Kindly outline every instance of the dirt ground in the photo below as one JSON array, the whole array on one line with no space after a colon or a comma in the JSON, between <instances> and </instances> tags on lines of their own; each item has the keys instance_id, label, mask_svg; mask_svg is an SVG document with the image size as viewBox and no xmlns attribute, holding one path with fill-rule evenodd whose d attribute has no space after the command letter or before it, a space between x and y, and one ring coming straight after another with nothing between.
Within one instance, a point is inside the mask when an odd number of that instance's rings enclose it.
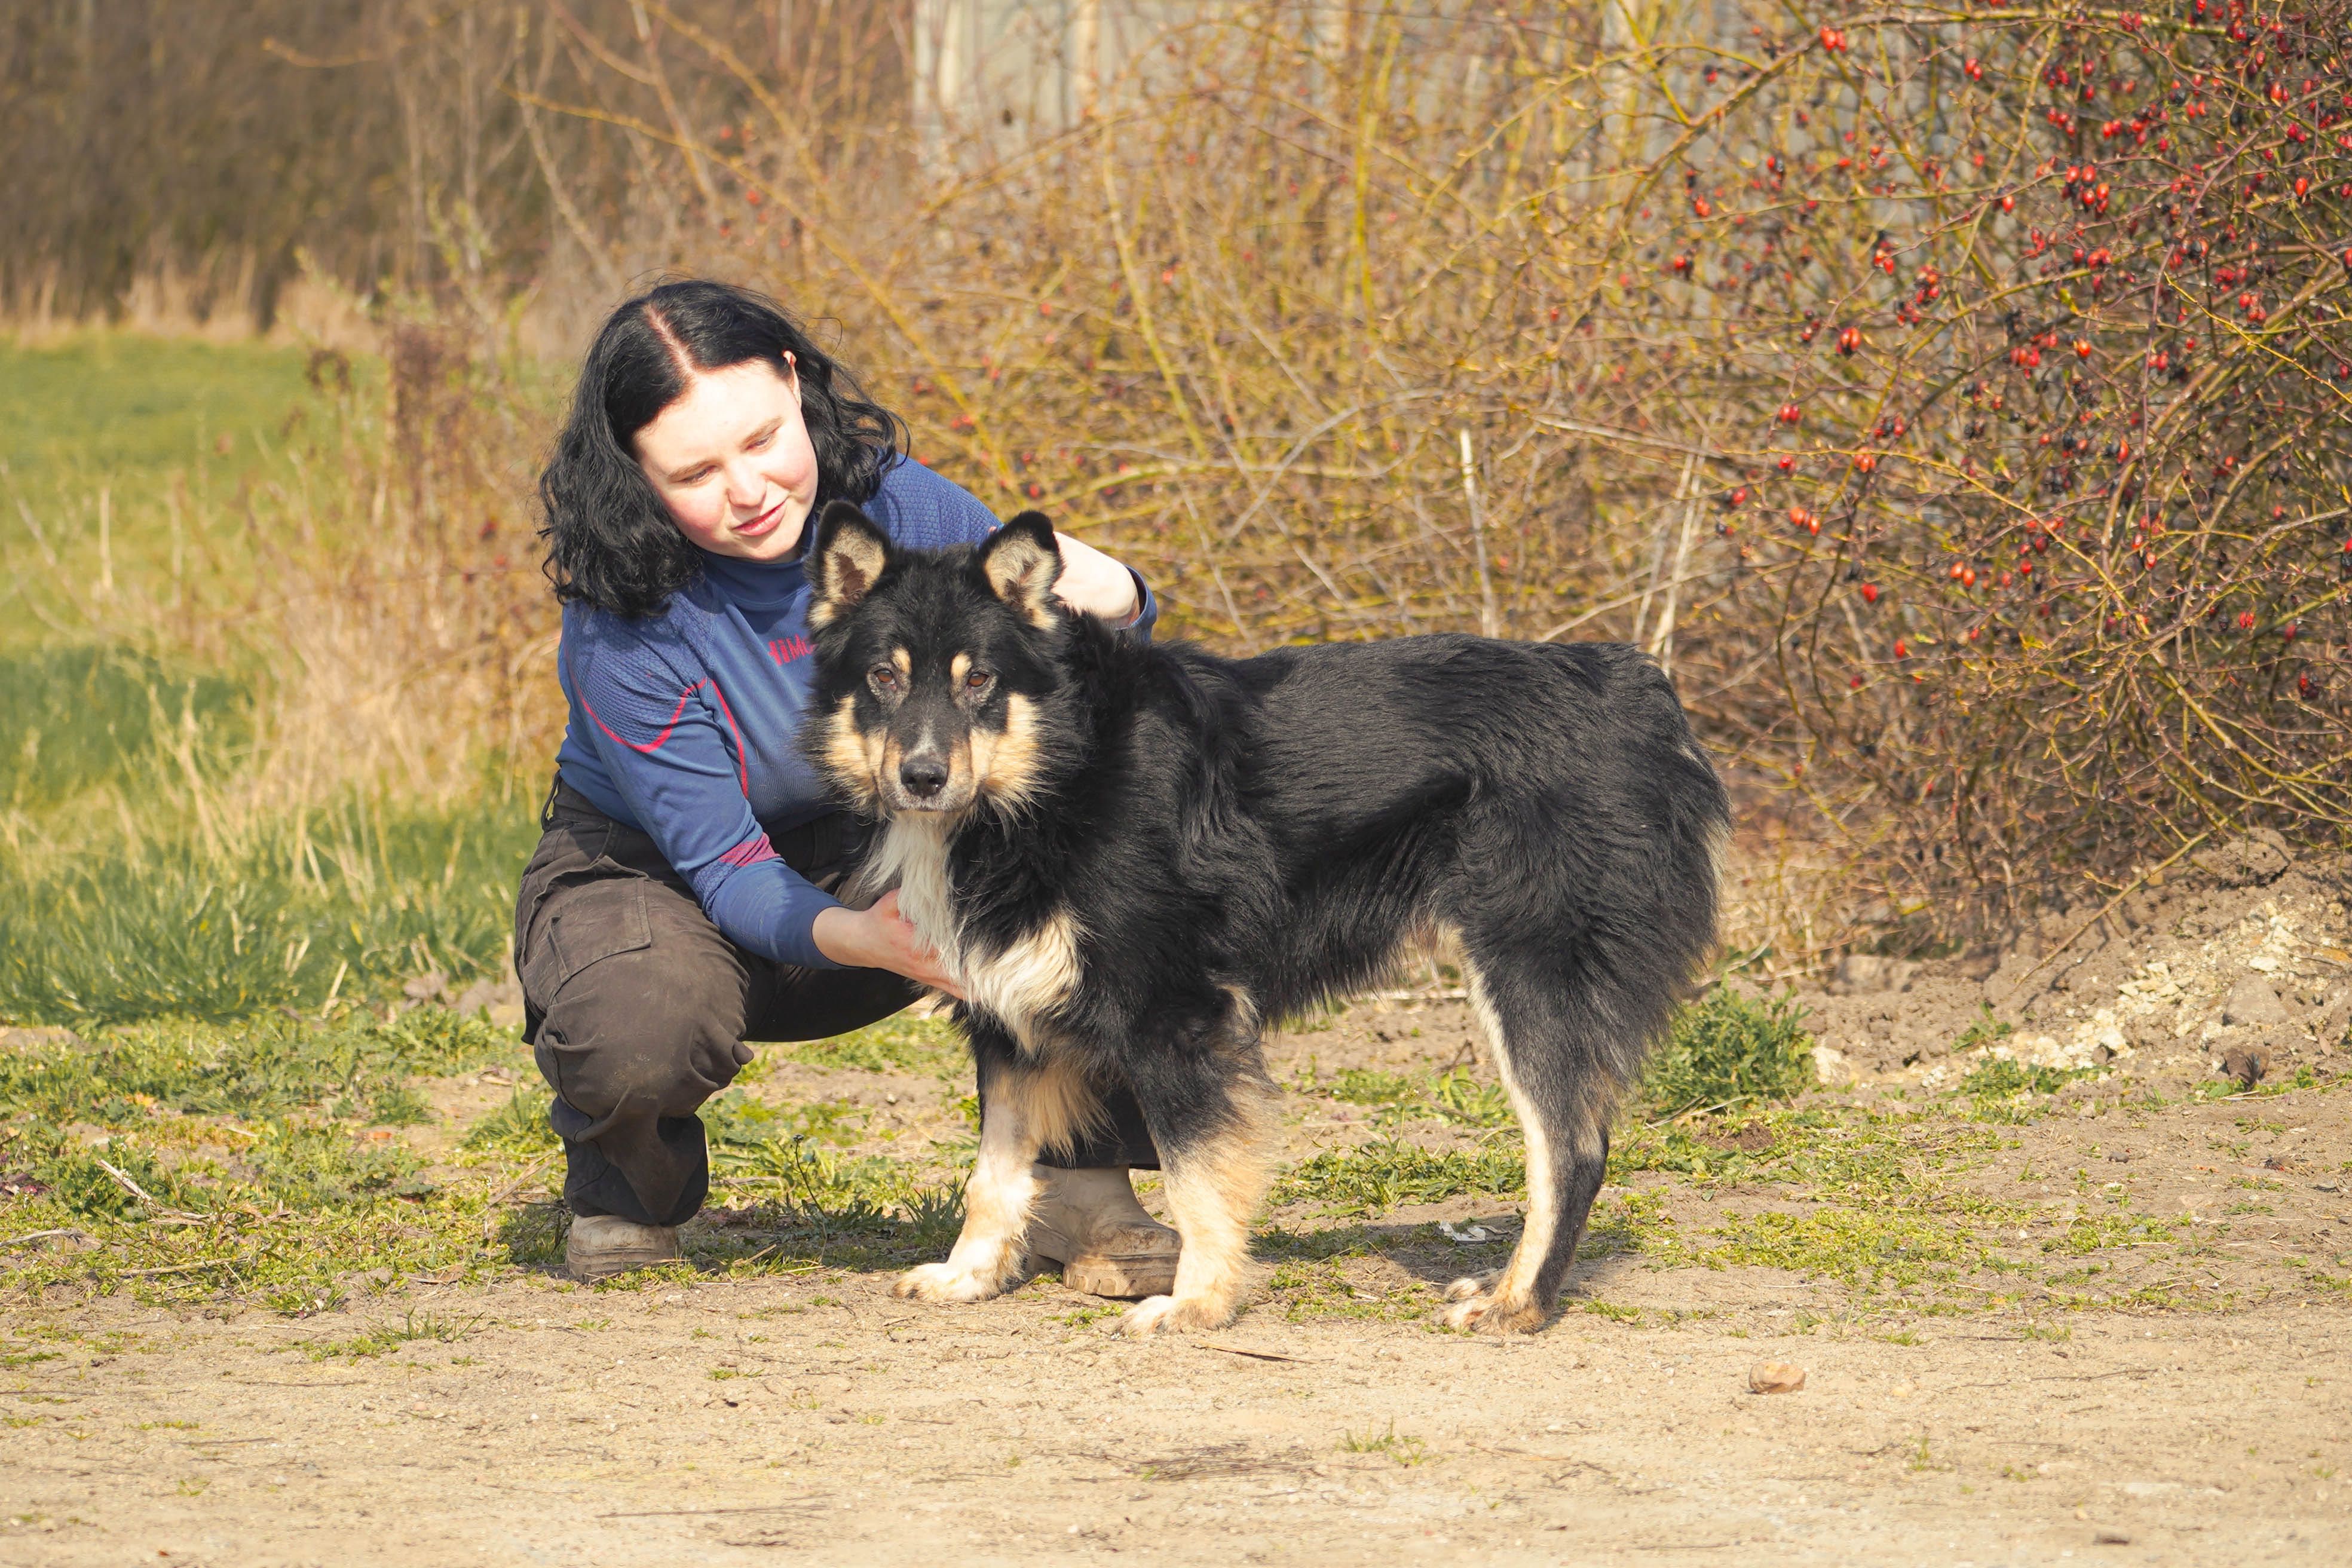
<instances>
[{"instance_id":1,"label":"dirt ground","mask_svg":"<svg viewBox=\"0 0 2352 1568\"><path fill-rule=\"evenodd\" d=\"M483 1286L405 1279L322 1318L103 1299L12 1304L0 1384L0 1564L898 1563L1052 1561L1935 1563L2344 1563L2352 1552L2352 1068L2344 868L2271 865L2257 844L2184 875L2061 949L2095 910L2063 914L1998 949L1916 968L1856 963L1810 1004L1825 1085L1796 1110L1643 1148L1597 1205L1595 1238L1553 1329L1507 1342L1440 1331L1433 1311L1448 1279L1499 1259L1517 1223L1507 1198L1349 1206L1295 1193L1267 1215L1258 1303L1221 1334L1129 1342L1100 1304L1044 1277L995 1303L937 1309L891 1300L892 1268L810 1263L779 1274L590 1289L526 1268ZM1394 1118L1330 1088L1348 1070L1419 1079L1471 1059L1465 1007L1440 994L1373 998L1274 1044L1276 1075L1293 1087L1286 1158L1354 1149L1475 1150L1493 1134L1462 1120ZM777 1062L757 1085L764 1100L864 1106L861 1148L908 1151L957 1121L953 1079ZM2002 1060L2068 1073L2057 1093L1988 1099L1975 1072ZM447 1088L439 1137L504 1099L497 1076ZM698 1221L696 1247L757 1243L759 1219ZM1802 1368L1797 1393L1749 1392L1759 1362ZM2263 1058L2251 1093L2214 1077L2232 1050ZM334 1348L370 1327L386 1331L366 1353Z\"/></svg>"}]
</instances>

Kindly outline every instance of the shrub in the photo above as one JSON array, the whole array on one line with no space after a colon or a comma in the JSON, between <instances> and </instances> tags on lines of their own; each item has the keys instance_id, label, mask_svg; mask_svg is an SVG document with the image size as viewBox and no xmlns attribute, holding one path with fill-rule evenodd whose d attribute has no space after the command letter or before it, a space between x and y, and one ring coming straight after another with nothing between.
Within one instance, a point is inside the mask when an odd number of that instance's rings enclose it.
<instances>
[{"instance_id":1,"label":"shrub","mask_svg":"<svg viewBox=\"0 0 2352 1568\"><path fill-rule=\"evenodd\" d=\"M1811 1038L1801 1026L1804 1012L1792 992L1781 996L1753 997L1719 985L1699 1001L1685 1005L1675 1015L1667 1044L1650 1065L1640 1095L1653 1114L1665 1119L1697 1110L1720 1110L1754 1103L1791 1099L1812 1083Z\"/></svg>"}]
</instances>

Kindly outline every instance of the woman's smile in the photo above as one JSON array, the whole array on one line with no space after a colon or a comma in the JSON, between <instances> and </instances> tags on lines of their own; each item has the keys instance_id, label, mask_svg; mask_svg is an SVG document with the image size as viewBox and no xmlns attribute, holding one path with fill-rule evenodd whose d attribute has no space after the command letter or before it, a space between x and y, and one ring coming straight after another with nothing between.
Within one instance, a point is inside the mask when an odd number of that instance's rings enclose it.
<instances>
[{"instance_id":1,"label":"woman's smile","mask_svg":"<svg viewBox=\"0 0 2352 1568\"><path fill-rule=\"evenodd\" d=\"M750 540L761 538L772 532L782 517L787 498L779 498L770 508L733 530L736 539Z\"/></svg>"}]
</instances>

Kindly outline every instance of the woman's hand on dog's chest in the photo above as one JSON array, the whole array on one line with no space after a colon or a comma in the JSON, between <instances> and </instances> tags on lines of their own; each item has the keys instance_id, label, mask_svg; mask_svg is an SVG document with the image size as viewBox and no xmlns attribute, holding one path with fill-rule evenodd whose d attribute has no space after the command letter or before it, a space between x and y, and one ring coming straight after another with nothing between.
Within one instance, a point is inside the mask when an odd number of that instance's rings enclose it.
<instances>
[{"instance_id":1,"label":"woman's hand on dog's chest","mask_svg":"<svg viewBox=\"0 0 2352 1568\"><path fill-rule=\"evenodd\" d=\"M817 947L825 956L845 966L885 969L962 1000L964 992L941 964L940 955L900 911L898 892L894 889L866 911L835 907L819 913L812 930Z\"/></svg>"}]
</instances>

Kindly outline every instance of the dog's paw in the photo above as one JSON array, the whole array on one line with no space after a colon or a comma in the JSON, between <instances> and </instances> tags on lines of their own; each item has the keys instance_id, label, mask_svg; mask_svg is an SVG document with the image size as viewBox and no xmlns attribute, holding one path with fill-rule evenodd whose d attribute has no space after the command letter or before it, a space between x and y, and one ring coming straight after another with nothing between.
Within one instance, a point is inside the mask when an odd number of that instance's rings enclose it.
<instances>
[{"instance_id":1,"label":"dog's paw","mask_svg":"<svg viewBox=\"0 0 2352 1568\"><path fill-rule=\"evenodd\" d=\"M1213 1299L1200 1298L1186 1299L1163 1295L1147 1298L1128 1310L1120 1321L1120 1332L1130 1338L1147 1337L1163 1331L1183 1331L1222 1329L1231 1323L1237 1315L1236 1307Z\"/></svg>"},{"instance_id":2,"label":"dog's paw","mask_svg":"<svg viewBox=\"0 0 2352 1568\"><path fill-rule=\"evenodd\" d=\"M1445 1290L1444 1299L1450 1302L1466 1301L1490 1291L1500 1279L1499 1270L1483 1275L1457 1279Z\"/></svg>"},{"instance_id":3,"label":"dog's paw","mask_svg":"<svg viewBox=\"0 0 2352 1568\"><path fill-rule=\"evenodd\" d=\"M906 1272L893 1284L893 1297L935 1302L971 1302L992 1299L1003 1293L1003 1284L994 1279L946 1263L920 1265Z\"/></svg>"},{"instance_id":4,"label":"dog's paw","mask_svg":"<svg viewBox=\"0 0 2352 1568\"><path fill-rule=\"evenodd\" d=\"M1540 1305L1532 1301L1502 1300L1480 1281L1463 1279L1447 1290L1448 1299L1454 1303L1443 1312L1443 1321L1448 1327L1500 1335L1508 1335L1536 1331L1545 1326L1548 1315Z\"/></svg>"}]
</instances>

